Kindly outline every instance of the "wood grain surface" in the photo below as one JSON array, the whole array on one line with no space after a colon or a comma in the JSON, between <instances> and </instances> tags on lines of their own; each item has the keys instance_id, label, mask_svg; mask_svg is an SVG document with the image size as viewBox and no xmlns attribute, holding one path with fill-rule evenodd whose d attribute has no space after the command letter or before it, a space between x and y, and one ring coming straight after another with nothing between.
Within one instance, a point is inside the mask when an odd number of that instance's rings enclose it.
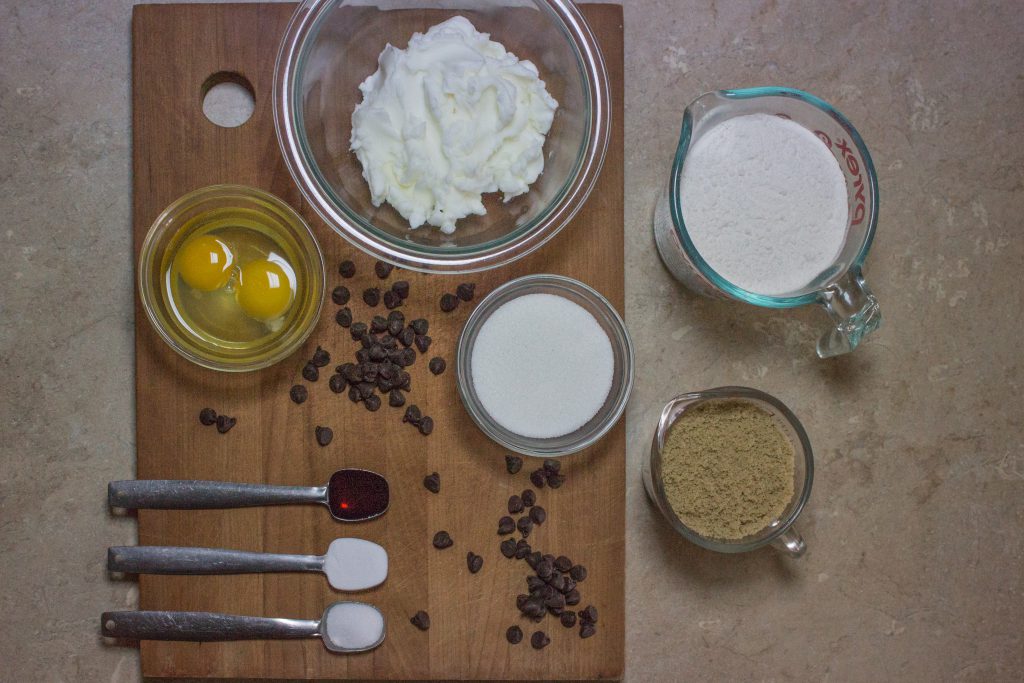
<instances>
[{"instance_id":1,"label":"wood grain surface","mask_svg":"<svg viewBox=\"0 0 1024 683\"><path fill-rule=\"evenodd\" d=\"M537 501L548 510L548 521L529 537L536 549L569 556L589 568L579 608L592 603L601 613L597 635L584 641L549 616L539 627L521 620L513 602L525 589L526 563L502 558L495 529L509 495L529 487L528 472L540 463L528 460L519 476L505 472L503 451L480 433L463 410L456 391L453 356L456 337L472 306L444 315L438 309L438 297L464 280L476 281L478 298L509 279L532 272L562 273L589 283L623 309L622 10L616 5L582 7L601 43L611 79L614 105L612 141L598 186L574 221L538 253L511 266L464 278L394 272L412 283L405 316L431 319L432 354L448 359L449 371L434 378L422 358L411 369L414 387L408 398L436 419L435 433L425 438L400 420L402 410L385 406L375 414L329 391L324 373L304 405L292 404L287 392L318 343L332 353L332 365L352 359L356 344L335 322L329 298L317 329L299 353L269 369L240 376L195 367L163 344L136 303L137 478L191 478L297 485L323 484L340 467L363 467L382 472L392 484L392 506L383 518L361 525L340 525L323 508L301 506L214 511L139 511L139 544L206 546L270 552L321 553L336 536L358 536L383 544L391 557L388 582L355 598L380 606L388 622L386 642L374 652L351 656L330 655L319 641L262 641L209 644L142 642L142 667L144 676L305 679L604 679L621 677L624 653L624 424L620 423L599 445L562 462L569 481L560 490L541 489ZM296 207L312 225L328 261L328 290L340 282L336 265L346 257L355 260L359 274L349 282L357 321L372 316L357 294L376 280L370 259L354 250L316 217L292 182L278 151L270 96L275 56L293 5L247 4L239 5L136 5L133 18L133 109L134 239L137 251L150 224L164 207L186 192L213 183L243 183L270 191ZM140 576L140 608L217 611L250 615L315 618L332 602L348 596L332 591L322 575ZM201 86L213 73L237 72L252 84L256 103L253 118L238 128L219 128L202 115ZM199 425L196 414L206 405L238 418L238 425L225 436ZM455 547L441 552L431 548L431 537L440 528L451 532ZM552 644L538 653L526 641L537 627L551 634ZM503 637L507 626L517 623L525 629L526 642L511 647ZM313 438L315 425L332 426L336 439L324 449ZM440 495L429 494L420 483L433 470L443 477ZM430 612L431 630L421 633L408 620L420 609ZM465 565L470 549L486 558L482 572L471 576Z\"/></svg>"}]
</instances>

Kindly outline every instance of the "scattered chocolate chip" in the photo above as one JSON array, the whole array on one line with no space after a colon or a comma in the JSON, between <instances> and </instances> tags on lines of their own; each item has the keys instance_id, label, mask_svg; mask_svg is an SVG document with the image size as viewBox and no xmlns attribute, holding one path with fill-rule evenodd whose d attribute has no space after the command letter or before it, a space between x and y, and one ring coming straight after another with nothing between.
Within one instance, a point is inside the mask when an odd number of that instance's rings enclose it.
<instances>
[{"instance_id":1,"label":"scattered chocolate chip","mask_svg":"<svg viewBox=\"0 0 1024 683\"><path fill-rule=\"evenodd\" d=\"M397 336L400 343L407 348L413 345L416 337L415 331L410 327L406 327Z\"/></svg>"},{"instance_id":2,"label":"scattered chocolate chip","mask_svg":"<svg viewBox=\"0 0 1024 683\"><path fill-rule=\"evenodd\" d=\"M595 635L596 631L596 625L592 622L581 622L579 634L580 638L585 639Z\"/></svg>"},{"instance_id":3,"label":"scattered chocolate chip","mask_svg":"<svg viewBox=\"0 0 1024 683\"><path fill-rule=\"evenodd\" d=\"M560 572L565 573L569 571L573 565L572 560L566 556L562 555L557 557L554 563L554 567Z\"/></svg>"},{"instance_id":4,"label":"scattered chocolate chip","mask_svg":"<svg viewBox=\"0 0 1024 683\"><path fill-rule=\"evenodd\" d=\"M386 279L390 275L394 268L392 264L380 261L376 261L374 268L375 273L379 279Z\"/></svg>"},{"instance_id":5,"label":"scattered chocolate chip","mask_svg":"<svg viewBox=\"0 0 1024 683\"><path fill-rule=\"evenodd\" d=\"M571 606L577 605L581 600L581 596L579 592L576 588L574 588L565 593L566 605Z\"/></svg>"},{"instance_id":6,"label":"scattered chocolate chip","mask_svg":"<svg viewBox=\"0 0 1024 683\"><path fill-rule=\"evenodd\" d=\"M506 639L511 644L519 644L523 638L523 630L517 625L513 625L508 628L506 632Z\"/></svg>"},{"instance_id":7,"label":"scattered chocolate chip","mask_svg":"<svg viewBox=\"0 0 1024 683\"><path fill-rule=\"evenodd\" d=\"M533 522L529 516L522 516L517 521L516 526L524 538L527 537L532 530L533 526Z\"/></svg>"},{"instance_id":8,"label":"scattered chocolate chip","mask_svg":"<svg viewBox=\"0 0 1024 683\"><path fill-rule=\"evenodd\" d=\"M329 380L329 388L334 393L341 393L347 388L347 382L341 374L333 374Z\"/></svg>"},{"instance_id":9,"label":"scattered chocolate chip","mask_svg":"<svg viewBox=\"0 0 1024 683\"><path fill-rule=\"evenodd\" d=\"M456 287L456 296L461 300L467 302L471 301L474 297L475 285L474 283L462 283Z\"/></svg>"},{"instance_id":10,"label":"scattered chocolate chip","mask_svg":"<svg viewBox=\"0 0 1024 683\"><path fill-rule=\"evenodd\" d=\"M561 464L558 460L552 459L547 459L542 463L542 468L546 473L551 474L557 474L560 470Z\"/></svg>"},{"instance_id":11,"label":"scattered chocolate chip","mask_svg":"<svg viewBox=\"0 0 1024 683\"><path fill-rule=\"evenodd\" d=\"M351 323L350 332L351 338L355 341L361 341L368 331L368 327L365 323L359 322Z\"/></svg>"},{"instance_id":12,"label":"scattered chocolate chip","mask_svg":"<svg viewBox=\"0 0 1024 683\"><path fill-rule=\"evenodd\" d=\"M499 519L498 526L498 535L505 535L513 533L516 527L515 520L509 516L504 516Z\"/></svg>"},{"instance_id":13,"label":"scattered chocolate chip","mask_svg":"<svg viewBox=\"0 0 1024 683\"><path fill-rule=\"evenodd\" d=\"M202 425L209 426L215 424L217 421L217 414L215 410L207 407L202 409L199 414L199 420Z\"/></svg>"},{"instance_id":14,"label":"scattered chocolate chip","mask_svg":"<svg viewBox=\"0 0 1024 683\"><path fill-rule=\"evenodd\" d=\"M450 312L455 310L459 304L459 300L456 296L449 293L444 293L440 299L440 310L444 312Z\"/></svg>"},{"instance_id":15,"label":"scattered chocolate chip","mask_svg":"<svg viewBox=\"0 0 1024 683\"><path fill-rule=\"evenodd\" d=\"M586 623L596 623L598 620L598 615L597 610L593 605L589 605L578 613L580 620Z\"/></svg>"},{"instance_id":16,"label":"scattered chocolate chip","mask_svg":"<svg viewBox=\"0 0 1024 683\"><path fill-rule=\"evenodd\" d=\"M543 580L536 576L530 574L526 579L528 590L532 593L539 590L547 584Z\"/></svg>"},{"instance_id":17,"label":"scattered chocolate chip","mask_svg":"<svg viewBox=\"0 0 1024 683\"><path fill-rule=\"evenodd\" d=\"M470 572L474 574L480 571L484 563L483 557L470 551L467 555L467 565Z\"/></svg>"},{"instance_id":18,"label":"scattered chocolate chip","mask_svg":"<svg viewBox=\"0 0 1024 683\"><path fill-rule=\"evenodd\" d=\"M354 276L356 271L355 264L350 260L345 260L340 263L339 268L339 273L342 277L346 278L350 278Z\"/></svg>"},{"instance_id":19,"label":"scattered chocolate chip","mask_svg":"<svg viewBox=\"0 0 1024 683\"><path fill-rule=\"evenodd\" d=\"M399 281L395 281L392 285L391 290L403 301L408 298L409 294L410 286L408 281L401 280Z\"/></svg>"},{"instance_id":20,"label":"scattered chocolate chip","mask_svg":"<svg viewBox=\"0 0 1024 683\"><path fill-rule=\"evenodd\" d=\"M302 377L308 381L313 382L317 381L319 377L319 371L317 367L311 363L307 363L302 370Z\"/></svg>"},{"instance_id":21,"label":"scattered chocolate chip","mask_svg":"<svg viewBox=\"0 0 1024 683\"><path fill-rule=\"evenodd\" d=\"M389 318L388 325L388 333L394 338L399 337L403 331L404 327L404 321L400 318Z\"/></svg>"},{"instance_id":22,"label":"scattered chocolate chip","mask_svg":"<svg viewBox=\"0 0 1024 683\"><path fill-rule=\"evenodd\" d=\"M378 362L385 360L388 356L387 350L380 344L376 344L370 347L368 355L371 361Z\"/></svg>"},{"instance_id":23,"label":"scattered chocolate chip","mask_svg":"<svg viewBox=\"0 0 1024 683\"><path fill-rule=\"evenodd\" d=\"M371 394L364 399L364 404L367 410L371 412L376 412L381 406L381 401L380 397L376 394Z\"/></svg>"},{"instance_id":24,"label":"scattered chocolate chip","mask_svg":"<svg viewBox=\"0 0 1024 683\"><path fill-rule=\"evenodd\" d=\"M414 349L410 348L406 348L396 353L394 360L394 362L402 367L407 367L413 364L416 358L416 353Z\"/></svg>"},{"instance_id":25,"label":"scattered chocolate chip","mask_svg":"<svg viewBox=\"0 0 1024 683\"><path fill-rule=\"evenodd\" d=\"M577 621L577 617L576 613L570 610L565 610L560 615L560 621L563 626L567 628L571 628L575 625Z\"/></svg>"},{"instance_id":26,"label":"scattered chocolate chip","mask_svg":"<svg viewBox=\"0 0 1024 683\"><path fill-rule=\"evenodd\" d=\"M542 561L542 555L539 551L535 551L528 555L525 559L527 563L532 569L536 570L537 565ZM542 581L538 576L538 580Z\"/></svg>"},{"instance_id":27,"label":"scattered chocolate chip","mask_svg":"<svg viewBox=\"0 0 1024 683\"><path fill-rule=\"evenodd\" d=\"M513 455L505 455L506 469L511 474L516 474L522 469L523 460L521 457Z\"/></svg>"},{"instance_id":28,"label":"scattered chocolate chip","mask_svg":"<svg viewBox=\"0 0 1024 683\"><path fill-rule=\"evenodd\" d=\"M410 324L416 335L423 335L427 334L429 328L429 324L427 320L422 318L420 318L412 321Z\"/></svg>"},{"instance_id":29,"label":"scattered chocolate chip","mask_svg":"<svg viewBox=\"0 0 1024 683\"><path fill-rule=\"evenodd\" d=\"M329 445L333 439L333 431L330 427L320 426L315 426L315 437L318 444L322 447Z\"/></svg>"},{"instance_id":30,"label":"scattered chocolate chip","mask_svg":"<svg viewBox=\"0 0 1024 683\"><path fill-rule=\"evenodd\" d=\"M536 573L540 578L545 579L550 578L554 570L552 564L548 559L544 558L539 562L535 568Z\"/></svg>"},{"instance_id":31,"label":"scattered chocolate chip","mask_svg":"<svg viewBox=\"0 0 1024 683\"><path fill-rule=\"evenodd\" d=\"M335 318L336 323L343 328L347 328L352 325L353 320L351 310L347 307L337 310Z\"/></svg>"},{"instance_id":32,"label":"scattered chocolate chip","mask_svg":"<svg viewBox=\"0 0 1024 683\"><path fill-rule=\"evenodd\" d=\"M403 301L396 293L391 290L388 290L383 293L382 299L385 306L388 310L394 309L401 305Z\"/></svg>"},{"instance_id":33,"label":"scattered chocolate chip","mask_svg":"<svg viewBox=\"0 0 1024 683\"><path fill-rule=\"evenodd\" d=\"M434 422L430 416L424 416L419 424L419 431L425 436L426 436L432 433L434 426Z\"/></svg>"},{"instance_id":34,"label":"scattered chocolate chip","mask_svg":"<svg viewBox=\"0 0 1024 683\"><path fill-rule=\"evenodd\" d=\"M566 605L564 596L560 593L556 593L545 599L544 604L550 613L556 616L560 615L563 611Z\"/></svg>"},{"instance_id":35,"label":"scattered chocolate chip","mask_svg":"<svg viewBox=\"0 0 1024 683\"><path fill-rule=\"evenodd\" d=\"M500 545L501 552L505 557L510 559L514 557L516 552L516 542L510 538L503 541Z\"/></svg>"},{"instance_id":36,"label":"scattered chocolate chip","mask_svg":"<svg viewBox=\"0 0 1024 683\"><path fill-rule=\"evenodd\" d=\"M235 426L237 422L236 418L223 415L218 415L216 419L216 428L219 433L224 434L231 430Z\"/></svg>"},{"instance_id":37,"label":"scattered chocolate chip","mask_svg":"<svg viewBox=\"0 0 1024 683\"><path fill-rule=\"evenodd\" d=\"M357 403L362 400L362 396L357 385L352 385L349 390L348 395L349 399L354 403Z\"/></svg>"},{"instance_id":38,"label":"scattered chocolate chip","mask_svg":"<svg viewBox=\"0 0 1024 683\"><path fill-rule=\"evenodd\" d=\"M531 646L535 649L540 650L550 644L550 638L542 631L535 631L531 637Z\"/></svg>"},{"instance_id":39,"label":"scattered chocolate chip","mask_svg":"<svg viewBox=\"0 0 1024 683\"><path fill-rule=\"evenodd\" d=\"M317 346L310 362L318 368L327 366L330 362L330 354L320 346Z\"/></svg>"},{"instance_id":40,"label":"scattered chocolate chip","mask_svg":"<svg viewBox=\"0 0 1024 683\"><path fill-rule=\"evenodd\" d=\"M426 353L429 348L432 341L431 337L427 335L419 335L415 337L415 345L420 353Z\"/></svg>"},{"instance_id":41,"label":"scattered chocolate chip","mask_svg":"<svg viewBox=\"0 0 1024 683\"><path fill-rule=\"evenodd\" d=\"M408 406L403 417L403 422L410 423L418 426L422 418L421 412L417 405L413 404Z\"/></svg>"},{"instance_id":42,"label":"scattered chocolate chip","mask_svg":"<svg viewBox=\"0 0 1024 683\"><path fill-rule=\"evenodd\" d=\"M405 404L405 397L401 390L397 389L394 389L389 392L389 406L394 407L400 407Z\"/></svg>"},{"instance_id":43,"label":"scattered chocolate chip","mask_svg":"<svg viewBox=\"0 0 1024 683\"><path fill-rule=\"evenodd\" d=\"M574 565L569 571L570 576L577 582L581 582L585 580L587 576L587 569L582 565Z\"/></svg>"},{"instance_id":44,"label":"scattered chocolate chip","mask_svg":"<svg viewBox=\"0 0 1024 683\"><path fill-rule=\"evenodd\" d=\"M565 481L565 476L560 474L552 474L547 477L547 483L550 488L555 489L560 488Z\"/></svg>"},{"instance_id":45,"label":"scattered chocolate chip","mask_svg":"<svg viewBox=\"0 0 1024 683\"><path fill-rule=\"evenodd\" d=\"M521 610L522 614L536 621L540 621L546 610L541 600L531 597L524 604Z\"/></svg>"},{"instance_id":46,"label":"scattered chocolate chip","mask_svg":"<svg viewBox=\"0 0 1024 683\"><path fill-rule=\"evenodd\" d=\"M525 507L532 507L536 502L536 496L535 492L531 489L525 489L520 496L522 500Z\"/></svg>"},{"instance_id":47,"label":"scattered chocolate chip","mask_svg":"<svg viewBox=\"0 0 1024 683\"><path fill-rule=\"evenodd\" d=\"M530 479L532 484L537 488L543 488L546 482L546 478L545 473L543 469L537 469L530 474Z\"/></svg>"},{"instance_id":48,"label":"scattered chocolate chip","mask_svg":"<svg viewBox=\"0 0 1024 683\"><path fill-rule=\"evenodd\" d=\"M546 519L546 510L541 506L537 505L529 509L529 519L538 526L543 524Z\"/></svg>"},{"instance_id":49,"label":"scattered chocolate chip","mask_svg":"<svg viewBox=\"0 0 1024 683\"><path fill-rule=\"evenodd\" d=\"M370 331L375 334L383 332L388 329L388 320L382 316L376 315L371 319Z\"/></svg>"},{"instance_id":50,"label":"scattered chocolate chip","mask_svg":"<svg viewBox=\"0 0 1024 683\"><path fill-rule=\"evenodd\" d=\"M423 481L424 487L432 493L439 493L440 487L440 476L436 471L425 477Z\"/></svg>"},{"instance_id":51,"label":"scattered chocolate chip","mask_svg":"<svg viewBox=\"0 0 1024 683\"><path fill-rule=\"evenodd\" d=\"M331 295L333 303L340 306L343 306L349 302L351 294L348 288L342 285L339 285L333 289Z\"/></svg>"},{"instance_id":52,"label":"scattered chocolate chip","mask_svg":"<svg viewBox=\"0 0 1024 683\"><path fill-rule=\"evenodd\" d=\"M522 499L516 495L512 495L508 500L507 508L510 514L517 514L523 511L524 507Z\"/></svg>"},{"instance_id":53,"label":"scattered chocolate chip","mask_svg":"<svg viewBox=\"0 0 1024 683\"><path fill-rule=\"evenodd\" d=\"M428 613L422 610L417 612L410 620L410 621L414 626L422 631L427 631L430 627L430 619Z\"/></svg>"},{"instance_id":54,"label":"scattered chocolate chip","mask_svg":"<svg viewBox=\"0 0 1024 683\"><path fill-rule=\"evenodd\" d=\"M439 531L434 535L432 543L435 548L441 550L449 548L453 545L453 541L448 532L444 531Z\"/></svg>"},{"instance_id":55,"label":"scattered chocolate chip","mask_svg":"<svg viewBox=\"0 0 1024 683\"><path fill-rule=\"evenodd\" d=\"M428 365L429 371L435 375L441 375L446 370L446 363L444 359L439 357L434 357L429 361Z\"/></svg>"},{"instance_id":56,"label":"scattered chocolate chip","mask_svg":"<svg viewBox=\"0 0 1024 683\"><path fill-rule=\"evenodd\" d=\"M303 385L297 384L292 386L289 392L289 396L294 403L300 404L306 401L308 397L308 389Z\"/></svg>"},{"instance_id":57,"label":"scattered chocolate chip","mask_svg":"<svg viewBox=\"0 0 1024 683\"><path fill-rule=\"evenodd\" d=\"M380 290L376 287L371 287L364 290L362 294L362 299L367 306L376 307L380 302L381 297Z\"/></svg>"},{"instance_id":58,"label":"scattered chocolate chip","mask_svg":"<svg viewBox=\"0 0 1024 683\"><path fill-rule=\"evenodd\" d=\"M560 572L556 570L548 580L548 584L551 589L560 593L565 591L565 578Z\"/></svg>"},{"instance_id":59,"label":"scattered chocolate chip","mask_svg":"<svg viewBox=\"0 0 1024 683\"><path fill-rule=\"evenodd\" d=\"M530 555L532 550L531 546L525 540L521 540L517 542L516 551L514 557L517 559L524 559Z\"/></svg>"},{"instance_id":60,"label":"scattered chocolate chip","mask_svg":"<svg viewBox=\"0 0 1024 683\"><path fill-rule=\"evenodd\" d=\"M563 594L567 594L577 588L577 582L568 575L563 575L562 585L558 588Z\"/></svg>"}]
</instances>

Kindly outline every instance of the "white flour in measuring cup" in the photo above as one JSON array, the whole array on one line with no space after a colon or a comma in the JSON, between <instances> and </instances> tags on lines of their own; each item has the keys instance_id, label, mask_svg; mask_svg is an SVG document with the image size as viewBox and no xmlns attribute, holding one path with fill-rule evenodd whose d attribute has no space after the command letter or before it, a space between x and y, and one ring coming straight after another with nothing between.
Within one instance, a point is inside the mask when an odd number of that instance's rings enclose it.
<instances>
[{"instance_id":1,"label":"white flour in measuring cup","mask_svg":"<svg viewBox=\"0 0 1024 683\"><path fill-rule=\"evenodd\" d=\"M780 296L802 289L833 263L844 243L848 220L847 183L836 159L814 133L791 120L768 114L757 113L738 116L714 126L695 141L685 160L680 185L680 206L686 230L698 252L713 270L739 288L762 295Z\"/></svg>"}]
</instances>

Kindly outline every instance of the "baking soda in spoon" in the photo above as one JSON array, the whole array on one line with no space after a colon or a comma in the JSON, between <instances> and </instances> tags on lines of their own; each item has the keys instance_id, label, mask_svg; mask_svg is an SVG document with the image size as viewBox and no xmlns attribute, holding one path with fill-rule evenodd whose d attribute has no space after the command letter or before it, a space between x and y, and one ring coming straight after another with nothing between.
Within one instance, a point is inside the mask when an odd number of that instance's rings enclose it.
<instances>
[{"instance_id":1,"label":"baking soda in spoon","mask_svg":"<svg viewBox=\"0 0 1024 683\"><path fill-rule=\"evenodd\" d=\"M384 617L378 609L368 604L356 602L339 602L330 606L321 621L321 635L326 646L333 651L351 652L371 649L377 646L384 639L385 631Z\"/></svg>"},{"instance_id":2,"label":"baking soda in spoon","mask_svg":"<svg viewBox=\"0 0 1024 683\"><path fill-rule=\"evenodd\" d=\"M388 573L388 557L384 548L375 543L355 538L339 538L331 543L324 558L323 570L333 588L345 591L357 591L374 587L384 582Z\"/></svg>"}]
</instances>

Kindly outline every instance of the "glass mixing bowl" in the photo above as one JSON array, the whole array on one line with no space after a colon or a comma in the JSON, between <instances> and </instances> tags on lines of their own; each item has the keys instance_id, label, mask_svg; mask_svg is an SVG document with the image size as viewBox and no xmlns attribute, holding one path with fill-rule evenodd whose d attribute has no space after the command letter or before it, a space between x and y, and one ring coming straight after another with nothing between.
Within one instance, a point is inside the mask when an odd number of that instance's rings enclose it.
<instances>
[{"instance_id":1,"label":"glass mixing bowl","mask_svg":"<svg viewBox=\"0 0 1024 683\"><path fill-rule=\"evenodd\" d=\"M324 221L355 246L381 260L423 272L466 273L496 267L527 255L552 238L579 211L599 175L608 142L611 114L608 79L600 49L582 14L570 0L464 0L457 10L443 8L444 1L391 0L307 0L298 7L285 34L277 60L274 85L275 124L282 153L295 182ZM358 159L349 149L352 110L362 100L358 85L378 69L377 58L388 43L404 49L412 35L459 14L519 58L532 61L559 106L545 143L545 170L527 193L504 203L498 194L485 196L486 215L461 218L451 236L427 225L411 231L406 220L387 203L375 208Z\"/></svg>"}]
</instances>

